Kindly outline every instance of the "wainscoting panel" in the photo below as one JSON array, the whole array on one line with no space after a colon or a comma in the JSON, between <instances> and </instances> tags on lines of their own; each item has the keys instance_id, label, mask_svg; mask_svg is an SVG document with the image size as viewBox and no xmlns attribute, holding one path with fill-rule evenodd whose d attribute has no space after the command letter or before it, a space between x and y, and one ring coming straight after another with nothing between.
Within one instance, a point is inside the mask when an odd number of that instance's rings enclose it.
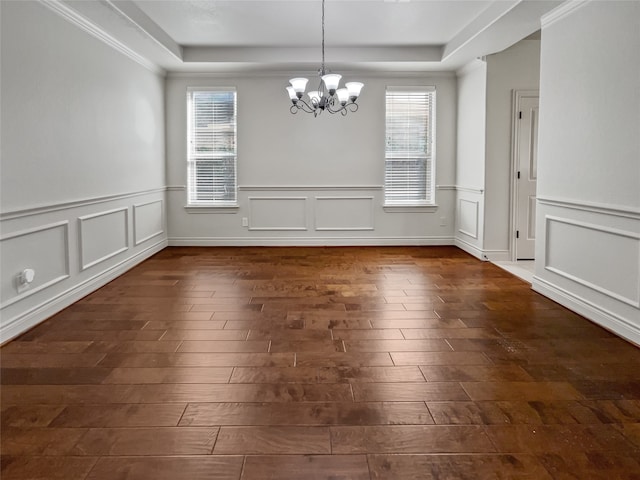
<instances>
[{"instance_id":1,"label":"wainscoting panel","mask_svg":"<svg viewBox=\"0 0 640 480\"><path fill-rule=\"evenodd\" d=\"M636 233L604 227L599 225L552 216L546 216L547 245L544 268L549 271L594 290L640 309L640 270L640 236Z\"/></svg>"},{"instance_id":2,"label":"wainscoting panel","mask_svg":"<svg viewBox=\"0 0 640 480\"><path fill-rule=\"evenodd\" d=\"M537 198L537 214L536 271L532 285L534 290L581 314L602 326L639 345L640 341L640 211L632 207L627 208L619 205L589 204L567 199Z\"/></svg>"},{"instance_id":3,"label":"wainscoting panel","mask_svg":"<svg viewBox=\"0 0 640 480\"><path fill-rule=\"evenodd\" d=\"M315 231L353 231L374 230L374 225L373 196L350 197L342 196L315 196Z\"/></svg>"},{"instance_id":4,"label":"wainscoting panel","mask_svg":"<svg viewBox=\"0 0 640 480\"><path fill-rule=\"evenodd\" d=\"M133 205L134 237L134 245L139 245L155 237L164 233L164 226L163 200L157 200L151 202Z\"/></svg>"},{"instance_id":5,"label":"wainscoting panel","mask_svg":"<svg viewBox=\"0 0 640 480\"><path fill-rule=\"evenodd\" d=\"M85 270L125 251L129 248L128 227L128 207L101 212L95 214L79 217L79 227L81 270Z\"/></svg>"},{"instance_id":6,"label":"wainscoting panel","mask_svg":"<svg viewBox=\"0 0 640 480\"><path fill-rule=\"evenodd\" d=\"M472 238L477 239L478 237L478 210L479 202L461 198L459 199L458 218L459 232Z\"/></svg>"},{"instance_id":7,"label":"wainscoting panel","mask_svg":"<svg viewBox=\"0 0 640 480\"><path fill-rule=\"evenodd\" d=\"M484 248L484 189L461 186L455 186L455 203L456 207L455 220L455 245L472 255L484 261L490 260L494 261L503 260L506 252L498 251L489 251Z\"/></svg>"},{"instance_id":8,"label":"wainscoting panel","mask_svg":"<svg viewBox=\"0 0 640 480\"><path fill-rule=\"evenodd\" d=\"M306 208L307 197L286 197L249 197L249 208L250 212L249 223L249 230L258 231L302 231L307 230L307 219Z\"/></svg>"},{"instance_id":9,"label":"wainscoting panel","mask_svg":"<svg viewBox=\"0 0 640 480\"><path fill-rule=\"evenodd\" d=\"M12 233L1 239L0 246L2 251L1 260L1 308L5 308L10 305L60 282L69 277L69 250L68 221L63 221L52 224ZM33 282L27 285L21 285L18 281L18 275L27 268L34 270L35 274Z\"/></svg>"},{"instance_id":10,"label":"wainscoting panel","mask_svg":"<svg viewBox=\"0 0 640 480\"><path fill-rule=\"evenodd\" d=\"M2 250L0 270L0 344L5 342L27 330L120 275L133 266L167 246L164 211L167 191L163 188L91 198L0 213L0 225L3 234L0 243ZM27 268L35 270L35 279L30 285L18 285L17 276Z\"/></svg>"},{"instance_id":11,"label":"wainscoting panel","mask_svg":"<svg viewBox=\"0 0 640 480\"><path fill-rule=\"evenodd\" d=\"M384 191L382 185L240 185L238 189L238 203L233 208L219 209L192 209L185 206L184 186L168 187L166 206L169 244L173 246L299 246L380 245L451 245L454 241L456 210L455 188L448 186L439 186L436 190L436 205L417 208L389 209L384 207ZM475 191L466 193L476 195Z\"/></svg>"}]
</instances>

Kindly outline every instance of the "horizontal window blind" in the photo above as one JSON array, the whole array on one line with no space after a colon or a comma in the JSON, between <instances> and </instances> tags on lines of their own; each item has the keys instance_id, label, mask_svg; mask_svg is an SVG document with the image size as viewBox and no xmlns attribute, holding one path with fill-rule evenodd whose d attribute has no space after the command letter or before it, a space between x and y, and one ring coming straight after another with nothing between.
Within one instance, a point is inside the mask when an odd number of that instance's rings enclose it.
<instances>
[{"instance_id":1,"label":"horizontal window blind","mask_svg":"<svg viewBox=\"0 0 640 480\"><path fill-rule=\"evenodd\" d=\"M430 88L411 90L388 88L386 94L386 139L385 162L385 205L422 205L434 203L433 184L434 117L435 91Z\"/></svg>"},{"instance_id":2,"label":"horizontal window blind","mask_svg":"<svg viewBox=\"0 0 640 480\"><path fill-rule=\"evenodd\" d=\"M237 106L235 90L189 90L188 96L188 204L203 204L214 205L235 204L237 200Z\"/></svg>"}]
</instances>

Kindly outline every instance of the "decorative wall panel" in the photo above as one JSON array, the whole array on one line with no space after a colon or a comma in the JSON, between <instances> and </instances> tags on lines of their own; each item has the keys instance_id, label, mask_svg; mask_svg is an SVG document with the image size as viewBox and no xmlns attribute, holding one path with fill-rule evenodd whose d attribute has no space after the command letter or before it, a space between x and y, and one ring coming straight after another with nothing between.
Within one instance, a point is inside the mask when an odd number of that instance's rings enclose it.
<instances>
[{"instance_id":1,"label":"decorative wall panel","mask_svg":"<svg viewBox=\"0 0 640 480\"><path fill-rule=\"evenodd\" d=\"M79 217L80 259L81 270L85 270L119 254L129 249L128 230L128 207L117 209Z\"/></svg>"},{"instance_id":2,"label":"decorative wall panel","mask_svg":"<svg viewBox=\"0 0 640 480\"><path fill-rule=\"evenodd\" d=\"M373 203L374 197L370 196L346 197L348 196L323 196L315 198L315 229L318 231L351 231L374 230L374 218Z\"/></svg>"}]
</instances>

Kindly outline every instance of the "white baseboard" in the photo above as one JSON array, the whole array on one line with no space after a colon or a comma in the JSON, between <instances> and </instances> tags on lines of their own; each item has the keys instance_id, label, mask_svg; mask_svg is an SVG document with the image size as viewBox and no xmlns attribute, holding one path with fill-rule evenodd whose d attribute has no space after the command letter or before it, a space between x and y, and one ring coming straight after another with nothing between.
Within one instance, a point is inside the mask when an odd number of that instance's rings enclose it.
<instances>
[{"instance_id":1,"label":"white baseboard","mask_svg":"<svg viewBox=\"0 0 640 480\"><path fill-rule=\"evenodd\" d=\"M510 252L507 250L483 250L483 254L488 261L495 262L510 261L511 259Z\"/></svg>"},{"instance_id":2,"label":"white baseboard","mask_svg":"<svg viewBox=\"0 0 640 480\"><path fill-rule=\"evenodd\" d=\"M481 249L474 245L459 237L455 237L455 241L454 244L459 248L479 259L485 261L490 261L494 262L499 261L510 261L510 254L508 250L487 250Z\"/></svg>"},{"instance_id":3,"label":"white baseboard","mask_svg":"<svg viewBox=\"0 0 640 480\"><path fill-rule=\"evenodd\" d=\"M0 329L0 345L32 328L43 321L111 281L151 256L168 246L167 239L158 242L82 282L9 320Z\"/></svg>"},{"instance_id":4,"label":"white baseboard","mask_svg":"<svg viewBox=\"0 0 640 480\"><path fill-rule=\"evenodd\" d=\"M532 286L533 290L551 299L561 305L581 315L608 330L624 338L634 344L640 346L640 324L634 324L632 319L626 319L614 313L604 309L584 298L574 294L563 288L557 286L539 277L534 276Z\"/></svg>"},{"instance_id":5,"label":"white baseboard","mask_svg":"<svg viewBox=\"0 0 640 480\"><path fill-rule=\"evenodd\" d=\"M483 256L482 250L471 244L457 237L456 236L454 243L457 247L475 257L481 260L485 261L489 260Z\"/></svg>"},{"instance_id":6,"label":"white baseboard","mask_svg":"<svg viewBox=\"0 0 640 480\"><path fill-rule=\"evenodd\" d=\"M169 246L445 246L454 245L454 237L434 236L432 237L307 237L257 237L253 238L241 237L221 237L217 238L211 237L169 237Z\"/></svg>"}]
</instances>

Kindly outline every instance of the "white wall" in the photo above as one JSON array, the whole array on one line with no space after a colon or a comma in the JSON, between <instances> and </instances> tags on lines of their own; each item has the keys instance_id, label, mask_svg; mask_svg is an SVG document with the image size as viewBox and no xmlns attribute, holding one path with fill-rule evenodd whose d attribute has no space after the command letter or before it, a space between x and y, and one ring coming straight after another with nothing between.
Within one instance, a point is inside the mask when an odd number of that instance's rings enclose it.
<instances>
[{"instance_id":1,"label":"white wall","mask_svg":"<svg viewBox=\"0 0 640 480\"><path fill-rule=\"evenodd\" d=\"M456 245L482 259L484 225L485 148L486 128L486 94L487 64L481 60L474 60L458 73L457 106L457 150L456 173L456 225L455 236Z\"/></svg>"},{"instance_id":2,"label":"white wall","mask_svg":"<svg viewBox=\"0 0 640 480\"><path fill-rule=\"evenodd\" d=\"M543 20L541 60L538 202L535 289L638 344L640 340L640 66L638 54L640 46L640 2L589 2L574 8L566 5Z\"/></svg>"},{"instance_id":3,"label":"white wall","mask_svg":"<svg viewBox=\"0 0 640 480\"><path fill-rule=\"evenodd\" d=\"M512 121L512 90L538 90L540 73L540 40L523 40L504 51L487 57L486 129L485 203L485 211L483 249L491 260L509 260L510 220L511 149Z\"/></svg>"},{"instance_id":4,"label":"white wall","mask_svg":"<svg viewBox=\"0 0 640 480\"><path fill-rule=\"evenodd\" d=\"M166 245L165 221L164 118L163 79L90 35L39 2L1 2L1 201L2 259L0 283L1 309L0 338L5 341L66 306ZM36 269L35 281L29 287L16 285L16 275L25 268Z\"/></svg>"},{"instance_id":5,"label":"white wall","mask_svg":"<svg viewBox=\"0 0 640 480\"><path fill-rule=\"evenodd\" d=\"M455 243L459 247L481 259L490 260L509 260L512 231L510 224L510 192L511 184L512 98L514 90L537 90L539 86L539 70L540 40L521 40L506 50L486 57L486 62L477 60L469 64L458 72L458 106L456 182L457 186Z\"/></svg>"},{"instance_id":6,"label":"white wall","mask_svg":"<svg viewBox=\"0 0 640 480\"><path fill-rule=\"evenodd\" d=\"M395 77L384 78L351 74L348 79L360 79L365 83L358 112L345 117L325 114L318 117L300 113L293 115L289 113L289 102L285 89L289 76L284 74L267 76L170 76L167 81L167 166L169 190L168 213L170 243L175 245L394 244L449 244L453 242L456 112L455 108L456 80L452 74L405 78ZM436 191L437 210L429 212L390 212L383 209L385 86L435 85L437 93L437 152L436 183L445 187ZM239 209L230 213L192 213L186 210L186 92L188 86L219 86L236 87L238 94L238 159ZM249 220L249 228L241 226L243 216Z\"/></svg>"}]
</instances>

